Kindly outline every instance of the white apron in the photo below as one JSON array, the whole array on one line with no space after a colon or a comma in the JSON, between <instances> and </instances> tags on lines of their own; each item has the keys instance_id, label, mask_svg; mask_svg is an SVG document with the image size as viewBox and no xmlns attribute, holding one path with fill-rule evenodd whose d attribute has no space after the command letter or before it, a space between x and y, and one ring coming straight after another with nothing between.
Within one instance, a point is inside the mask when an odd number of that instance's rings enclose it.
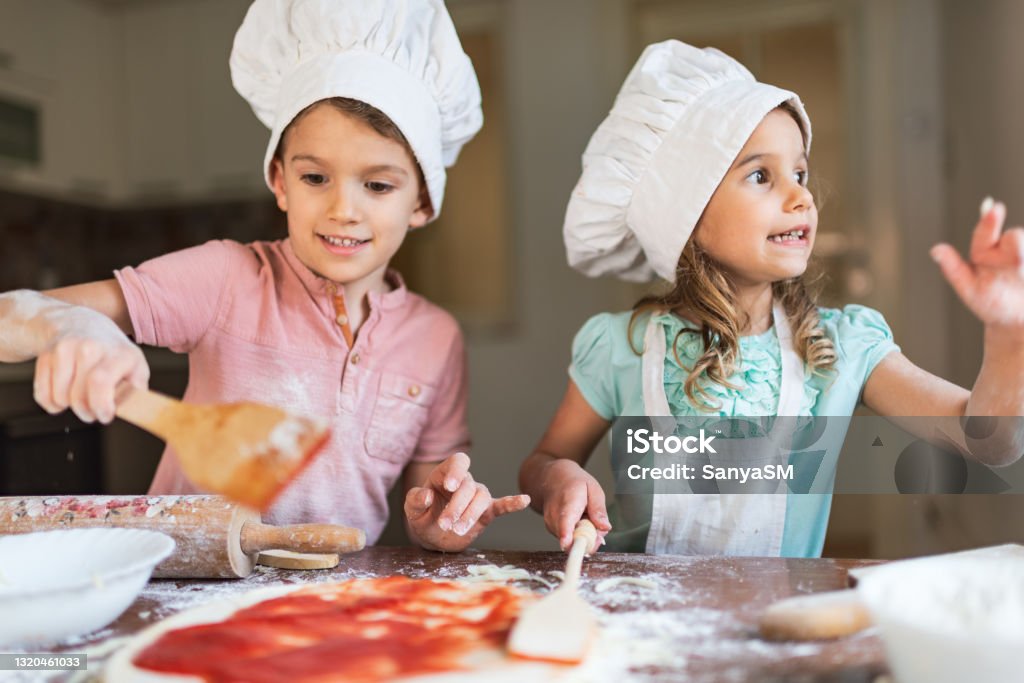
<instances>
[{"instance_id":1,"label":"white apron","mask_svg":"<svg viewBox=\"0 0 1024 683\"><path fill-rule=\"evenodd\" d=\"M655 480L651 524L645 552L663 554L756 556L780 556L787 504L786 485L781 481L779 493L698 494L658 493L658 489L678 491L678 483ZM666 353L665 330L652 316L647 326L642 360L644 409L658 431L674 433L676 423L670 411L664 388L664 365ZM777 301L773 306L774 323L780 346L782 375L777 416L798 416L803 394L804 367L793 345L791 328L781 305ZM764 437L732 440L741 452L736 455L748 466L777 463L783 429ZM718 455L711 456L715 463L724 464L729 459L727 439L717 439L715 445ZM663 423L658 417L668 418Z\"/></svg>"}]
</instances>

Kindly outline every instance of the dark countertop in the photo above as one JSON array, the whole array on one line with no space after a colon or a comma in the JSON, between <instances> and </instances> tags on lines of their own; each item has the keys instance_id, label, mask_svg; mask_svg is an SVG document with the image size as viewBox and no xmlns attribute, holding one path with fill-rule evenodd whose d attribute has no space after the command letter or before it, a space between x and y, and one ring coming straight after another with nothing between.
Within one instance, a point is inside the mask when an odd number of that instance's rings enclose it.
<instances>
[{"instance_id":1,"label":"dark countertop","mask_svg":"<svg viewBox=\"0 0 1024 683\"><path fill-rule=\"evenodd\" d=\"M604 634L616 640L643 642L647 655L636 662L630 654L628 670L616 680L662 680L758 682L777 681L872 683L887 670L881 643L871 631L838 641L807 643L772 643L758 638L756 624L761 611L774 601L793 595L846 588L848 569L873 563L857 560L658 556L633 554L601 553L584 561L581 594L600 611ZM98 661L104 653L144 627L181 610L257 588L294 583L334 581L358 577L402 574L416 577L453 578L468 576L470 565L512 565L557 584L548 572L564 568L565 554L553 552L469 551L458 554L441 554L408 547L372 547L342 558L342 563L334 570L298 571L259 567L249 578L230 581L192 580L152 580L120 619L99 632L64 643L54 650L66 652L94 652L90 658ZM607 589L600 581L617 576L639 577L654 582L658 588L621 584ZM540 582L530 581L516 584L531 589L544 589Z\"/></svg>"}]
</instances>

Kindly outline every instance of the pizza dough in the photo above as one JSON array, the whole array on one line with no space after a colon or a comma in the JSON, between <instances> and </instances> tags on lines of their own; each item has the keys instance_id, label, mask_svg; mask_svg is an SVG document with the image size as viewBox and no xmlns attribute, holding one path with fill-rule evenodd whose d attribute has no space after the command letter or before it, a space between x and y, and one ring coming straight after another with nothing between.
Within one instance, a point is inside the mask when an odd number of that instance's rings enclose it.
<instances>
[{"instance_id":1,"label":"pizza dough","mask_svg":"<svg viewBox=\"0 0 1024 683\"><path fill-rule=\"evenodd\" d=\"M761 616L759 628L763 638L776 641L794 640L799 641L832 639L854 634L872 625L871 616L855 590L841 590L799 596L782 600L768 607Z\"/></svg>"},{"instance_id":2,"label":"pizza dough","mask_svg":"<svg viewBox=\"0 0 1024 683\"><path fill-rule=\"evenodd\" d=\"M505 583L516 581L530 581L539 583L550 589L555 587L553 583L524 569L509 565L500 566L492 564L484 565L471 565L467 567L468 576L460 579L461 582L482 582Z\"/></svg>"},{"instance_id":3,"label":"pizza dough","mask_svg":"<svg viewBox=\"0 0 1024 683\"><path fill-rule=\"evenodd\" d=\"M594 588L594 592L599 594L615 588L621 585L634 585L639 587L653 590L658 588L658 583L652 580L638 577L610 577L597 583Z\"/></svg>"},{"instance_id":4,"label":"pizza dough","mask_svg":"<svg viewBox=\"0 0 1024 683\"><path fill-rule=\"evenodd\" d=\"M340 559L338 554L325 554L301 553L276 549L274 550L260 551L257 564L271 567L296 570L329 569L338 566Z\"/></svg>"},{"instance_id":5,"label":"pizza dough","mask_svg":"<svg viewBox=\"0 0 1024 683\"><path fill-rule=\"evenodd\" d=\"M164 683L205 680L290 681L312 680L317 670L351 681L406 680L428 675L430 680L550 680L568 668L552 664L514 660L503 652L507 635L524 602L533 599L530 594L508 586L392 577L266 588L188 610L144 630L110 660L106 679L112 683Z\"/></svg>"}]
</instances>

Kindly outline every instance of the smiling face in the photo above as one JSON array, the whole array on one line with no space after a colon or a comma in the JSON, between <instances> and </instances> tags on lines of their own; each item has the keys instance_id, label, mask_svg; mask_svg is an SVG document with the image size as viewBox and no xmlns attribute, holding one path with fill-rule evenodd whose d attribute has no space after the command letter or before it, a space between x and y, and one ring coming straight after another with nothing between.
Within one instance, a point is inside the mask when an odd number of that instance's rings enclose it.
<instances>
[{"instance_id":1,"label":"smiling face","mask_svg":"<svg viewBox=\"0 0 1024 683\"><path fill-rule=\"evenodd\" d=\"M326 103L320 103L305 112L290 125L282 143L280 158L273 161L271 179L278 207L287 214L289 236L296 256L316 274L338 283L370 290L384 286L384 276L388 263L401 245L409 229L425 225L431 213L423 203L417 165L407 148L398 141L380 134L367 123Z\"/></svg>"},{"instance_id":2,"label":"smiling face","mask_svg":"<svg viewBox=\"0 0 1024 683\"><path fill-rule=\"evenodd\" d=\"M702 249L728 271L737 285L743 287L758 286L799 276L804 273L813 246L818 217L813 198L807 187L808 169L804 143L800 128L792 116L784 109L775 109L762 120L738 155L709 202L695 231L694 238Z\"/></svg>"}]
</instances>

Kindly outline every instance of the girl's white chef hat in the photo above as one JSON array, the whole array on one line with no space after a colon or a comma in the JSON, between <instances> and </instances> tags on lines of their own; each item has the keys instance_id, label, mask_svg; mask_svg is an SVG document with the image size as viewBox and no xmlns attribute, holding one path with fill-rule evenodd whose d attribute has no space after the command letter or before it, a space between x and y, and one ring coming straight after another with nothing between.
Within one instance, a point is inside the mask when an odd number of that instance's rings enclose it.
<instances>
[{"instance_id":1,"label":"girl's white chef hat","mask_svg":"<svg viewBox=\"0 0 1024 683\"><path fill-rule=\"evenodd\" d=\"M254 0L236 35L230 61L233 84L272 133L264 160L265 179L270 187L270 166L282 132L298 113L316 101L337 96L361 100L385 113L405 135L422 170L436 218L441 209L446 179L445 168L454 164L463 145L473 137L482 125L481 96L473 65L463 49L442 0Z\"/></svg>"},{"instance_id":2,"label":"girl's white chef hat","mask_svg":"<svg viewBox=\"0 0 1024 683\"><path fill-rule=\"evenodd\" d=\"M648 46L625 80L610 113L594 133L584 153L582 174L571 196L563 229L569 264L589 276L612 274L625 280L646 281L656 275L674 282L678 259L712 195L751 134L767 113L789 100L801 116L808 153L812 127L797 94L758 82L742 64L713 48L699 49L672 39Z\"/></svg>"}]
</instances>

